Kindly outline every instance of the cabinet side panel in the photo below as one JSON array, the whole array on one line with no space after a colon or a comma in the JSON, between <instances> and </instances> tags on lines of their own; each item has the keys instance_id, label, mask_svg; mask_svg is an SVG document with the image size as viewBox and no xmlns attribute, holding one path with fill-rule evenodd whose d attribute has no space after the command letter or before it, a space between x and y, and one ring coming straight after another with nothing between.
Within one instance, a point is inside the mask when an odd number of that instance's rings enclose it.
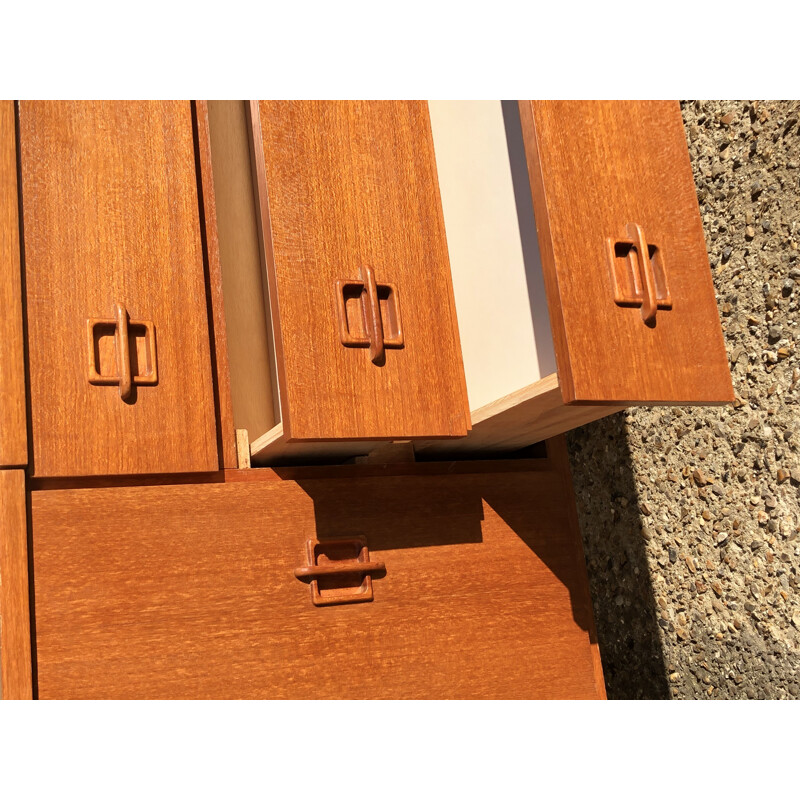
<instances>
[{"instance_id":1,"label":"cabinet side panel","mask_svg":"<svg viewBox=\"0 0 800 800\"><path fill-rule=\"evenodd\" d=\"M27 448L23 326L17 182L17 167L14 106L12 101L0 101L0 467L27 465Z\"/></svg>"},{"instance_id":2,"label":"cabinet side panel","mask_svg":"<svg viewBox=\"0 0 800 800\"><path fill-rule=\"evenodd\" d=\"M0 470L0 661L2 665L2 698L7 699L30 699L32 695L32 674L26 513L25 476L24 470Z\"/></svg>"},{"instance_id":3,"label":"cabinet side panel","mask_svg":"<svg viewBox=\"0 0 800 800\"><path fill-rule=\"evenodd\" d=\"M556 370L539 258L525 159L518 119L507 120L501 101L433 101L429 103L439 177L470 405L473 411L536 381ZM518 176L522 177L522 192L517 192Z\"/></svg>"},{"instance_id":4,"label":"cabinet side panel","mask_svg":"<svg viewBox=\"0 0 800 800\"><path fill-rule=\"evenodd\" d=\"M272 428L279 419L274 413L273 378L274 371L270 350L271 323L266 312L264 284L266 278L261 260L249 140L249 121L245 101L208 101L210 137L218 220L220 258L230 365L232 402L235 428L248 430L250 441L254 441Z\"/></svg>"},{"instance_id":5,"label":"cabinet side panel","mask_svg":"<svg viewBox=\"0 0 800 800\"><path fill-rule=\"evenodd\" d=\"M208 102L196 100L193 104L199 176L201 221L207 273L208 314L214 382L214 397L217 416L218 447L220 456L220 468L233 468L237 466L236 438L233 411L228 339L225 312L215 183L212 162Z\"/></svg>"}]
</instances>

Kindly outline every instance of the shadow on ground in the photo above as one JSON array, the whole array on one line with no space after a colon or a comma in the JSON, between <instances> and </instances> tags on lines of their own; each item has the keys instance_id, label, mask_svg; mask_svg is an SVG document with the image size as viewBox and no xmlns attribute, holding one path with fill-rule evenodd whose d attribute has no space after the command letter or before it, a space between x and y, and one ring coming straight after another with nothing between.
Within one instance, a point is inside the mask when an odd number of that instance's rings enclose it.
<instances>
[{"instance_id":1,"label":"shadow on ground","mask_svg":"<svg viewBox=\"0 0 800 800\"><path fill-rule=\"evenodd\" d=\"M609 699L668 699L670 695L666 666L659 633L659 615L655 600L646 553L646 532L642 527L625 424L625 411L572 431L567 437L579 522L584 545L598 638Z\"/></svg>"}]
</instances>

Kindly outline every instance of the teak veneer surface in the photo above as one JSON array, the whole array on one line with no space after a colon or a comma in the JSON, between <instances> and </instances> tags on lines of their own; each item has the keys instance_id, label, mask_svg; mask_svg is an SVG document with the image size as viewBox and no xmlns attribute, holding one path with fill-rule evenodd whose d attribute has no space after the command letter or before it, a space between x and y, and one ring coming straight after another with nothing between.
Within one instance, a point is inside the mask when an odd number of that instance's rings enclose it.
<instances>
[{"instance_id":1,"label":"teak veneer surface","mask_svg":"<svg viewBox=\"0 0 800 800\"><path fill-rule=\"evenodd\" d=\"M560 384L566 402L626 404L667 403L706 404L732 402L733 392L678 102L519 101ZM623 239L627 224L640 224L649 243L660 247L673 304L672 310L658 310L653 328L645 325L639 308L616 306L611 271L606 259L607 238Z\"/></svg>"},{"instance_id":2,"label":"teak veneer surface","mask_svg":"<svg viewBox=\"0 0 800 800\"><path fill-rule=\"evenodd\" d=\"M246 470L235 483L34 491L31 498L39 698L591 698L604 696L579 533L570 513L566 466L532 470L465 474L423 474L374 478L302 478L280 481L271 470ZM371 561L385 563L385 575L373 578L374 601L320 608L312 605L309 586L296 578L293 570L306 564L306 541L360 537L367 539Z\"/></svg>"},{"instance_id":3,"label":"teak veneer surface","mask_svg":"<svg viewBox=\"0 0 800 800\"><path fill-rule=\"evenodd\" d=\"M353 439L399 439L464 436L470 424L428 109L425 102L260 102L251 104L261 219L280 384L281 420L287 441ZM387 349L383 367L372 363L367 348L345 346L340 342L336 303L336 280L358 280L364 266L374 269L376 281L397 286L405 345L400 349Z\"/></svg>"},{"instance_id":4,"label":"teak veneer surface","mask_svg":"<svg viewBox=\"0 0 800 800\"><path fill-rule=\"evenodd\" d=\"M23 326L18 209L16 143L14 106L12 101L0 101L0 467L27 465L27 446Z\"/></svg>"},{"instance_id":5,"label":"teak veneer surface","mask_svg":"<svg viewBox=\"0 0 800 800\"><path fill-rule=\"evenodd\" d=\"M25 474L22 469L0 470L0 654L2 686L2 698L7 699L30 699L32 695L31 635L30 630Z\"/></svg>"},{"instance_id":6,"label":"teak veneer surface","mask_svg":"<svg viewBox=\"0 0 800 800\"><path fill-rule=\"evenodd\" d=\"M19 107L25 273L26 279L33 469L34 476L55 476L215 470L219 468L203 254L191 106L189 102L24 102ZM117 385L99 386L88 383L87 319L113 318L115 303L123 303L132 319L154 322L157 351L158 385L136 387L129 403L121 399Z\"/></svg>"}]
</instances>

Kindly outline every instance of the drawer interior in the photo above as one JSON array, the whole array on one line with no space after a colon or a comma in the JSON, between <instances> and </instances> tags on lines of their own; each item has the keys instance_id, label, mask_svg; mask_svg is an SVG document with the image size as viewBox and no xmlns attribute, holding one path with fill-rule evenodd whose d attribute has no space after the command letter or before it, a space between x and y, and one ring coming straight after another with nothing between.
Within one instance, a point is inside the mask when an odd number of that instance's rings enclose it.
<instances>
[{"instance_id":1,"label":"drawer interior","mask_svg":"<svg viewBox=\"0 0 800 800\"><path fill-rule=\"evenodd\" d=\"M470 407L473 412L557 372L518 106L515 101L429 101L429 105L467 385Z\"/></svg>"}]
</instances>

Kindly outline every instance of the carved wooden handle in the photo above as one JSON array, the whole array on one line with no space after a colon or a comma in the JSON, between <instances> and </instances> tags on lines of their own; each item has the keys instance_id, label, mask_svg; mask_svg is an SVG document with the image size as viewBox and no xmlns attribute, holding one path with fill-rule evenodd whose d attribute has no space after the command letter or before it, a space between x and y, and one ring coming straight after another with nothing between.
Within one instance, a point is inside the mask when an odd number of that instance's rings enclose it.
<instances>
[{"instance_id":1,"label":"carved wooden handle","mask_svg":"<svg viewBox=\"0 0 800 800\"><path fill-rule=\"evenodd\" d=\"M374 270L371 266L363 265L360 269L360 281L340 279L336 281L336 305L338 320L340 341L346 347L368 347L371 361L377 366L384 366L386 357L385 349L400 349L404 347L404 339L400 313L398 288L392 283L377 283ZM347 301L357 299L364 331L351 334L348 318ZM382 312L381 303L382 298L386 304L384 308L385 320Z\"/></svg>"},{"instance_id":2,"label":"carved wooden handle","mask_svg":"<svg viewBox=\"0 0 800 800\"><path fill-rule=\"evenodd\" d=\"M155 327L153 321L129 319L126 307L123 303L114 303L114 319L98 318L87 319L88 371L89 384L102 386L115 385L119 386L119 396L125 402L132 397L134 385L155 386L158 382L158 376L155 335ZM113 334L117 375L100 375L98 339ZM137 365L131 363L131 347L136 348L136 339L143 336L145 348L144 358L137 358L139 369L146 365L146 371L136 374L132 374Z\"/></svg>"},{"instance_id":3,"label":"carved wooden handle","mask_svg":"<svg viewBox=\"0 0 800 800\"><path fill-rule=\"evenodd\" d=\"M121 303L115 303L115 339L117 360L119 369L119 395L124 401L130 396L133 384L131 370L129 345L128 316L125 306Z\"/></svg>"},{"instance_id":4,"label":"carved wooden handle","mask_svg":"<svg viewBox=\"0 0 800 800\"><path fill-rule=\"evenodd\" d=\"M655 320L657 311L657 293L653 268L649 256L648 245L642 228L639 224L633 223L627 226L629 235L633 240L639 253L640 273L643 281L643 296L641 308L641 316L646 324L650 324Z\"/></svg>"},{"instance_id":5,"label":"carved wooden handle","mask_svg":"<svg viewBox=\"0 0 800 800\"><path fill-rule=\"evenodd\" d=\"M370 575L385 572L385 565L381 562L351 562L331 562L324 565L305 566L294 569L294 575L301 580L313 580L323 576L355 574Z\"/></svg>"},{"instance_id":6,"label":"carved wooden handle","mask_svg":"<svg viewBox=\"0 0 800 800\"><path fill-rule=\"evenodd\" d=\"M366 295L365 310L365 319L370 340L369 354L373 363L382 364L385 359L384 333L377 284L373 268L369 266L361 266L361 275L365 288Z\"/></svg>"},{"instance_id":7,"label":"carved wooden handle","mask_svg":"<svg viewBox=\"0 0 800 800\"><path fill-rule=\"evenodd\" d=\"M383 562L371 562L366 541L362 536L354 539L321 541L311 539L306 542L307 564L293 570L296 578L310 585L312 603L316 606L323 606L367 602L373 599L373 576L377 578L384 576L386 569ZM355 581L347 576L353 576L357 585L346 585Z\"/></svg>"}]
</instances>

